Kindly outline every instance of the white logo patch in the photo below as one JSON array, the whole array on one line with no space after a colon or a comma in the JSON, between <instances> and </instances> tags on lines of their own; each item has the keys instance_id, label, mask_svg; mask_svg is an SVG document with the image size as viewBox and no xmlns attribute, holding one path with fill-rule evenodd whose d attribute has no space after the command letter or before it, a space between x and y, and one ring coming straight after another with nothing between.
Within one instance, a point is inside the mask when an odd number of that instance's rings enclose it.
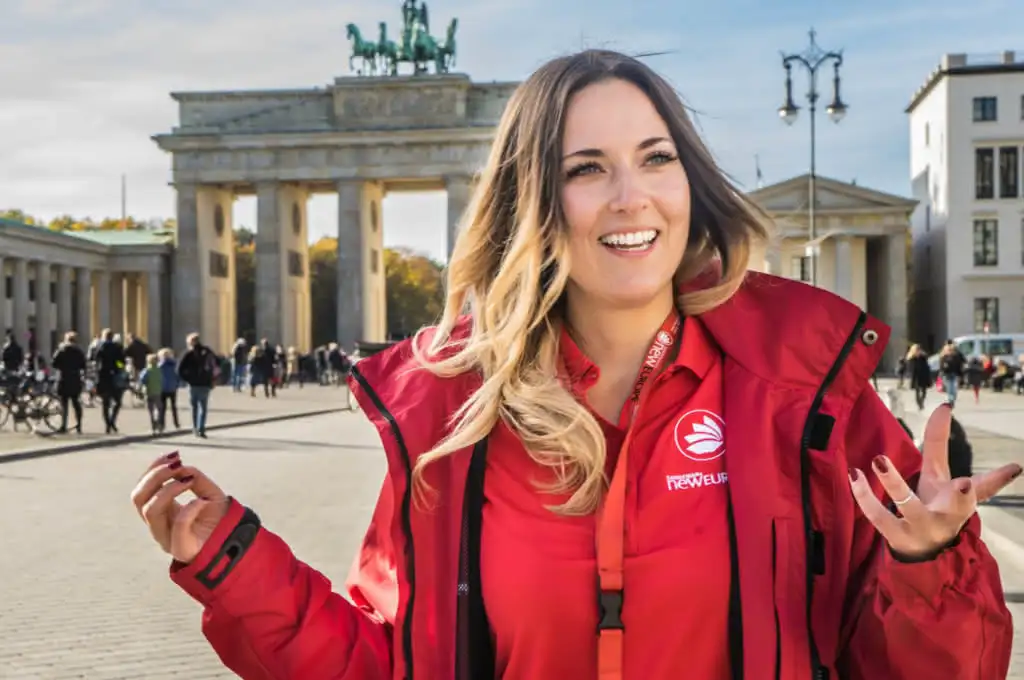
<instances>
[{"instance_id":1,"label":"white logo patch","mask_svg":"<svg viewBox=\"0 0 1024 680\"><path fill-rule=\"evenodd\" d=\"M680 452L689 459L699 462L707 462L717 459L725 453L725 445L724 434L725 424L723 419L716 414L706 410L693 410L685 414L677 421L674 432L675 442Z\"/></svg>"}]
</instances>

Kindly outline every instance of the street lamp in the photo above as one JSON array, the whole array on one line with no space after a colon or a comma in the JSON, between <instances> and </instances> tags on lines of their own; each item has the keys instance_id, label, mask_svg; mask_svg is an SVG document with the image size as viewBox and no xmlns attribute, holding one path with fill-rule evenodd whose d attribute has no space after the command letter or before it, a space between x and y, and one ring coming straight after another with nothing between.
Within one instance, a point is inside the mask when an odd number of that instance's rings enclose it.
<instances>
[{"instance_id":1,"label":"street lamp","mask_svg":"<svg viewBox=\"0 0 1024 680\"><path fill-rule=\"evenodd\" d=\"M806 96L810 106L810 150L809 205L808 209L809 227L808 239L812 244L816 238L815 204L816 192L816 131L815 122L816 106L819 96L817 88L817 76L819 68L829 63L834 66L833 87L833 101L825 108L829 118L835 123L840 123L847 111L847 105L841 100L839 70L843 61L842 52L826 52L818 46L815 39L816 34L813 28L809 31L810 45L805 52L796 54L782 54L782 62L786 75L786 101L778 110L780 118L788 125L795 123L800 109L793 100L792 87L792 69L794 64L801 65L806 69L809 77L809 88ZM808 248L808 255L810 262L810 276L812 285L817 285L817 248Z\"/></svg>"}]
</instances>

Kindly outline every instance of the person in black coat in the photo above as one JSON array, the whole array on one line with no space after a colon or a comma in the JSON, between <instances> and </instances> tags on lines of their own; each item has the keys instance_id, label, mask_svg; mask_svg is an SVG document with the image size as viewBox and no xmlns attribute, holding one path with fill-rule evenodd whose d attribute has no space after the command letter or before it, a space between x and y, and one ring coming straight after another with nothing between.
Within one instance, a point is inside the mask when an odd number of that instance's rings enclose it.
<instances>
[{"instance_id":1,"label":"person in black coat","mask_svg":"<svg viewBox=\"0 0 1024 680\"><path fill-rule=\"evenodd\" d=\"M906 359L907 369L910 379L911 387L915 392L916 402L919 410L923 410L927 391L932 383L932 375L926 354L918 344L913 344L908 352Z\"/></svg>"},{"instance_id":2,"label":"person in black coat","mask_svg":"<svg viewBox=\"0 0 1024 680\"><path fill-rule=\"evenodd\" d=\"M25 352L12 333L8 331L2 353L2 360L3 368L8 372L14 373L20 371L25 358Z\"/></svg>"},{"instance_id":3,"label":"person in black coat","mask_svg":"<svg viewBox=\"0 0 1024 680\"><path fill-rule=\"evenodd\" d=\"M106 433L118 433L116 422L121 406L123 394L128 385L128 378L125 368L126 358L123 346L113 340L113 332L109 329L104 329L101 335L102 341L96 352L97 370L97 392L101 396Z\"/></svg>"},{"instance_id":4,"label":"person in black coat","mask_svg":"<svg viewBox=\"0 0 1024 680\"><path fill-rule=\"evenodd\" d=\"M74 410L76 421L76 432L82 434L82 410L81 395L83 388L83 375L86 369L86 354L77 344L77 335L73 330L65 334L64 342L59 346L52 359L52 368L58 372L57 393L61 403L62 415L61 427L58 431L62 433L67 433L68 409L70 404Z\"/></svg>"}]
</instances>

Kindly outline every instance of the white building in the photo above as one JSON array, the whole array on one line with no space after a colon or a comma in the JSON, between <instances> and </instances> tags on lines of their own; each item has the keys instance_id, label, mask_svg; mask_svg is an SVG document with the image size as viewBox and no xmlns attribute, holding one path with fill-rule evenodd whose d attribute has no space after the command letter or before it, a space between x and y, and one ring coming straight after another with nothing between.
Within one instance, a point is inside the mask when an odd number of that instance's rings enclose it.
<instances>
[{"instance_id":1,"label":"white building","mask_svg":"<svg viewBox=\"0 0 1024 680\"><path fill-rule=\"evenodd\" d=\"M946 337L977 332L1024 332L1024 204L1021 175L1024 140L1024 54L1005 52L987 58L949 53L914 96L907 110L910 126L910 165L913 197L920 202L912 215L913 277L910 304L911 338L934 350Z\"/></svg>"}]
</instances>

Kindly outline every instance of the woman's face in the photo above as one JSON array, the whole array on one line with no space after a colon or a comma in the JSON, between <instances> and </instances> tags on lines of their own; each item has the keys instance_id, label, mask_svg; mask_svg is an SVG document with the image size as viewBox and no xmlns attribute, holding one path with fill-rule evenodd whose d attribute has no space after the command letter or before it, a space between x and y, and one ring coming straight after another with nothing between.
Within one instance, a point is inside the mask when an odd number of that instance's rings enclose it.
<instances>
[{"instance_id":1,"label":"woman's face","mask_svg":"<svg viewBox=\"0 0 1024 680\"><path fill-rule=\"evenodd\" d=\"M570 236L571 269L569 273L569 296L580 296L614 307L638 307L667 292L671 297L674 276L683 258L689 236L690 194L688 179L667 126L645 94L631 83L616 79L593 84L578 92L569 103L564 129L562 205Z\"/></svg>"}]
</instances>

